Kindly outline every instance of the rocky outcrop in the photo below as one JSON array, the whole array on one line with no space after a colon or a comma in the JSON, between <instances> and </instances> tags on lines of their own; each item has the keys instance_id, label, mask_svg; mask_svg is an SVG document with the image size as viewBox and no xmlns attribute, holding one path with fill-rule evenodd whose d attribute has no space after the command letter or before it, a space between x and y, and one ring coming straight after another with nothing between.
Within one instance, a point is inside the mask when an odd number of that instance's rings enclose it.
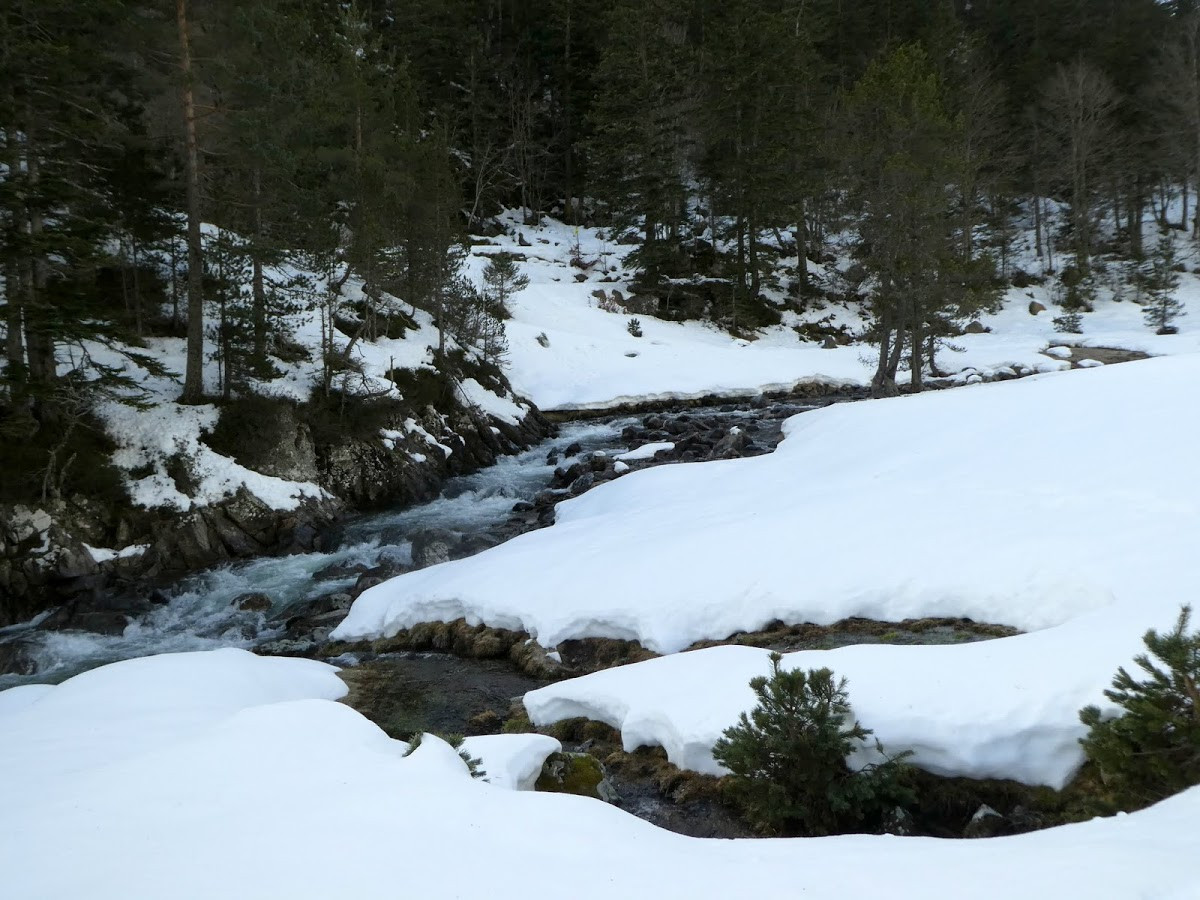
<instances>
[{"instance_id":1,"label":"rocky outcrop","mask_svg":"<svg viewBox=\"0 0 1200 900\"><path fill-rule=\"evenodd\" d=\"M198 506L188 511L107 506L78 496L36 505L0 507L0 626L21 622L50 607L59 607L57 626L119 632L138 609L105 610L109 595L147 595L154 586L224 561L323 550L333 545L335 523L347 510L412 504L433 498L446 479L492 464L498 457L524 449L547 436L554 428L533 408L520 424L497 420L452 400L416 410L400 401L374 407L369 415L332 420L328 409L257 397L235 405L227 427L220 424L208 439L213 448L249 469L280 478L318 483L327 493L322 499L307 498L292 510L278 510L243 487L219 503ZM478 548L456 547L455 554L464 555Z\"/></svg>"}]
</instances>

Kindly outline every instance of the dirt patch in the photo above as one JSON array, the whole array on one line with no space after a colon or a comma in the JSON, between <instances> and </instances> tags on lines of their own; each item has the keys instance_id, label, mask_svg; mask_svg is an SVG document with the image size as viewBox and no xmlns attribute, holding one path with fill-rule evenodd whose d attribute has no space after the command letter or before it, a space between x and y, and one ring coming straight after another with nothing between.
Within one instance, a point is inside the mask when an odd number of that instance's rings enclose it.
<instances>
[{"instance_id":1,"label":"dirt patch","mask_svg":"<svg viewBox=\"0 0 1200 900\"><path fill-rule=\"evenodd\" d=\"M442 734L465 734L481 730L475 724L483 722L501 723L508 715L515 699L550 682L518 673L508 662L500 660L469 660L443 654L423 653L407 653L382 656L342 671L338 674L350 689L343 702L372 721L393 738L404 739L423 732Z\"/></svg>"},{"instance_id":2,"label":"dirt patch","mask_svg":"<svg viewBox=\"0 0 1200 900\"><path fill-rule=\"evenodd\" d=\"M1140 351L1117 348L1099 347L1084 347L1072 345L1065 345L1072 351L1071 362L1073 368L1080 368L1080 363L1086 360L1093 360L1108 365L1150 358L1148 354Z\"/></svg>"}]
</instances>

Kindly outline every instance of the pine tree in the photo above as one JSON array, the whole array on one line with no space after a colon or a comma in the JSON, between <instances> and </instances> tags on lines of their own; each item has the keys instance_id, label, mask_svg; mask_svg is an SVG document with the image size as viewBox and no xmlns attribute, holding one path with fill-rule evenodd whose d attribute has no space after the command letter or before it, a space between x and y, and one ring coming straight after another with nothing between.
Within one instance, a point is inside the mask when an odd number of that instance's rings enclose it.
<instances>
[{"instance_id":1,"label":"pine tree","mask_svg":"<svg viewBox=\"0 0 1200 900\"><path fill-rule=\"evenodd\" d=\"M1172 235L1168 232L1161 236L1154 250L1141 283L1148 297L1144 310L1146 325L1155 329L1158 334L1174 334L1177 330L1173 323L1179 317L1185 314L1183 304L1174 296L1181 282L1176 269L1176 256Z\"/></svg>"},{"instance_id":2,"label":"pine tree","mask_svg":"<svg viewBox=\"0 0 1200 900\"><path fill-rule=\"evenodd\" d=\"M491 255L483 271L483 277L487 299L493 307L493 312L502 318L507 318L509 314L507 306L509 298L515 293L525 289L529 284L529 277L521 272L514 255L503 252Z\"/></svg>"},{"instance_id":3,"label":"pine tree","mask_svg":"<svg viewBox=\"0 0 1200 900\"><path fill-rule=\"evenodd\" d=\"M861 828L893 807L913 801L904 781L903 754L853 772L846 763L847 756L859 749L872 732L852 720L845 679L836 679L830 669L783 670L781 654L771 654L771 677L756 677L749 682L759 702L749 714L742 713L736 726L727 729L714 746L713 758L731 772L734 791L750 817L769 833L820 835Z\"/></svg>"},{"instance_id":4,"label":"pine tree","mask_svg":"<svg viewBox=\"0 0 1200 900\"><path fill-rule=\"evenodd\" d=\"M686 10L671 0L618 0L610 15L608 37L595 75L599 88L593 108L594 137L589 150L592 189L608 204L617 230L639 225L645 237L636 258L648 282L654 283L678 255L689 193L687 185L691 156L691 137L688 130L695 106L692 47L688 43Z\"/></svg>"},{"instance_id":5,"label":"pine tree","mask_svg":"<svg viewBox=\"0 0 1200 900\"><path fill-rule=\"evenodd\" d=\"M1084 707L1079 718L1090 731L1081 741L1088 758L1096 765L1117 809L1136 810L1200 783L1200 632L1190 632L1191 606L1184 606L1171 632L1161 635L1152 628L1142 637L1148 651L1134 658L1146 677L1140 681L1121 666L1104 696L1122 709L1116 718L1107 718L1098 706Z\"/></svg>"}]
</instances>

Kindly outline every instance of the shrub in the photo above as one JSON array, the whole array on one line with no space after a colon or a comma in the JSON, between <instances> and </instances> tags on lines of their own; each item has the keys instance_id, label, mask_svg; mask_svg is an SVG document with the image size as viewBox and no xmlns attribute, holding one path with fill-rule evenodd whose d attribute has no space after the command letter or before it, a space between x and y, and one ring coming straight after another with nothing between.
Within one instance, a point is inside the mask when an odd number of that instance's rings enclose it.
<instances>
[{"instance_id":1,"label":"shrub","mask_svg":"<svg viewBox=\"0 0 1200 900\"><path fill-rule=\"evenodd\" d=\"M638 338L642 337L643 333L640 320L636 318L630 318L627 323L627 330L631 336Z\"/></svg>"},{"instance_id":2,"label":"shrub","mask_svg":"<svg viewBox=\"0 0 1200 900\"><path fill-rule=\"evenodd\" d=\"M1191 607L1184 606L1173 630L1163 636L1151 628L1142 638L1149 652L1134 658L1147 677L1139 681L1120 667L1105 696L1124 710L1117 718L1106 718L1098 706L1089 706L1080 711L1080 719L1090 730L1081 742L1089 758L1096 765L1114 808L1129 810L1144 807L1200 783L1200 632L1189 633Z\"/></svg>"},{"instance_id":3,"label":"shrub","mask_svg":"<svg viewBox=\"0 0 1200 900\"><path fill-rule=\"evenodd\" d=\"M726 730L714 747L713 757L730 771L730 790L749 818L766 833L819 835L874 828L893 808L914 802L903 761L910 753L888 758L877 740L875 746L884 760L853 772L845 760L872 732L855 721L849 724L850 712L845 679L836 680L830 669L784 671L779 654L771 654L771 677L755 677L750 683L759 703L749 714L743 713L737 725Z\"/></svg>"},{"instance_id":4,"label":"shrub","mask_svg":"<svg viewBox=\"0 0 1200 900\"><path fill-rule=\"evenodd\" d=\"M1076 311L1072 311L1056 317L1053 320L1053 325L1056 332L1062 333L1081 334L1083 330L1082 325L1082 314Z\"/></svg>"}]
</instances>

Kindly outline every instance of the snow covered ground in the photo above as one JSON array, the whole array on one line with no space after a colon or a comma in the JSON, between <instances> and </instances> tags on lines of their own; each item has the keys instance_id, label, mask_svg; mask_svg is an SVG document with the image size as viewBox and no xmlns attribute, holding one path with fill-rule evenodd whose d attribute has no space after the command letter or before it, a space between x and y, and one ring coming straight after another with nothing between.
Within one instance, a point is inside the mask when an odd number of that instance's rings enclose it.
<instances>
[{"instance_id":1,"label":"snow covered ground","mask_svg":"<svg viewBox=\"0 0 1200 900\"><path fill-rule=\"evenodd\" d=\"M1129 664L1147 627L1170 627L1180 605L1193 600L1200 567L1194 544L1200 519L1200 484L1194 464L1200 424L1191 413L1200 355L1186 355L880 401L840 405L796 416L785 424L786 439L772 456L651 469L631 474L558 506L555 526L524 535L474 557L400 576L362 594L334 636L349 639L388 635L419 622L457 619L526 631L547 647L583 636L634 639L663 654L779 620L827 624L852 615L894 621L909 617L962 616L1020 627L1027 635L963 646L865 646L793 655L790 665L827 665L848 678L855 713L892 750L915 749L914 762L935 772L1062 785L1081 761L1077 709L1101 697L1118 665ZM677 764L712 772L711 744L752 700L746 681L767 670L766 654L749 649L716 649L677 656L553 685L528 696L535 722L584 714L623 729L626 745L662 744Z\"/></svg>"},{"instance_id":2,"label":"snow covered ground","mask_svg":"<svg viewBox=\"0 0 1200 900\"><path fill-rule=\"evenodd\" d=\"M779 840L701 840L667 833L599 801L559 794L533 794L473 780L454 750L430 735L413 754L349 708L330 701L345 689L328 666L301 660L260 659L236 649L120 662L54 687L15 688L0 694L0 788L0 862L5 896L27 900L159 900L163 898L393 898L398 896L526 898L542 889L578 897L726 898L778 894L819 898L927 898L945 893L961 898L1086 897L1107 900L1195 898L1198 886L1194 860L1200 855L1200 787L1139 813L1010 838L970 841L864 836ZM525 767L550 747L523 736L498 736L495 760L520 760Z\"/></svg>"},{"instance_id":3,"label":"snow covered ground","mask_svg":"<svg viewBox=\"0 0 1200 900\"><path fill-rule=\"evenodd\" d=\"M857 309L831 303L803 314L785 313L783 325L765 330L753 341L737 339L711 325L698 322L673 323L638 315L643 337L633 337L627 329L631 313L604 309L593 292L618 290L628 299L631 274L620 263L630 248L609 243L600 229L576 228L547 218L540 227L525 226L512 212L502 218L509 233L475 247L467 270L478 279L488 256L506 251L526 258L519 266L531 281L509 304L514 317L505 325L510 348L507 371L515 390L546 410L603 408L629 402L759 393L812 382L833 385L867 385L877 356L870 345L859 343L828 349L800 338L791 326L825 318L860 335L867 325ZM1083 315L1083 335L1059 334L1051 321L1062 312L1053 302L1051 283L1007 290L1002 311L978 320L991 332L956 337L938 352L938 367L962 380L1070 368L1071 362L1043 354L1054 344L1126 348L1156 355L1200 351L1200 277L1184 272L1177 297L1192 314L1180 320L1180 335L1158 336L1143 323L1143 308L1130 300L1116 302L1103 290L1095 312ZM1025 247L1016 259L1030 271L1038 271L1036 261ZM1191 261L1192 245L1180 237L1180 257ZM585 269L571 266L572 254L593 265ZM1029 313L1031 300L1047 308L1036 316ZM831 270L813 265L818 275L831 275Z\"/></svg>"}]
</instances>

